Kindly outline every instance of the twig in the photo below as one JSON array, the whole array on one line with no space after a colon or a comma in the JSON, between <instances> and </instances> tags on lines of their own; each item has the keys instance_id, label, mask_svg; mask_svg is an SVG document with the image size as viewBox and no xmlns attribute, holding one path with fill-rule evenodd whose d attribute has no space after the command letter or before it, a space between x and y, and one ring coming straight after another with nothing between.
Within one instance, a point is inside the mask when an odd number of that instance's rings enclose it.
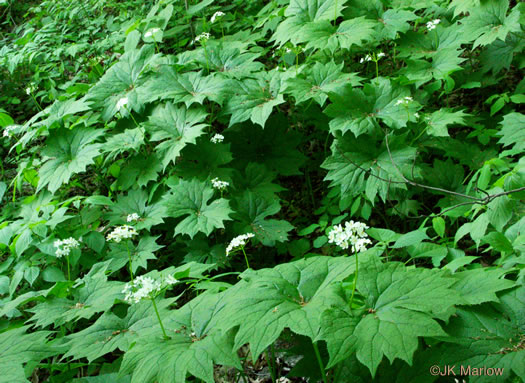
<instances>
[{"instance_id":1,"label":"twig","mask_svg":"<svg viewBox=\"0 0 525 383\"><path fill-rule=\"evenodd\" d=\"M401 212L392 203L391 205L394 210L400 214L410 219L415 219L439 217L447 212L455 209L461 206L478 204L481 205L486 205L499 197L523 191L525 191L525 186L507 191L494 194L491 194L475 186L475 190L485 194L485 197L481 198L445 189L422 184L416 182L405 177L395 162L390 149L388 137L388 131L385 131L385 142L391 163L397 171L403 180L404 181L395 181L383 178L373 173L371 168L367 169L364 168L345 155L336 144L335 147L339 154L355 167L361 170L371 176L388 183L386 200L390 201L388 197L391 184L408 184L413 186L459 197L472 200L467 202L462 202L447 208L439 213L428 215L410 216ZM412 178L414 172L415 160L414 161L411 170Z\"/></svg>"},{"instance_id":2,"label":"twig","mask_svg":"<svg viewBox=\"0 0 525 383\"><path fill-rule=\"evenodd\" d=\"M402 184L406 183L402 181L394 181L390 179L386 179L381 177L374 174L373 174L371 169L366 169L357 164L352 160L345 155L339 148L337 145L335 147L341 156L344 158L354 166L359 169L372 176L382 181L390 183Z\"/></svg>"},{"instance_id":3,"label":"twig","mask_svg":"<svg viewBox=\"0 0 525 383\"><path fill-rule=\"evenodd\" d=\"M502 196L524 191L525 187L522 187L508 191L492 194L488 194L487 192L476 187L476 189L487 195L482 198L473 196L444 189L421 184L408 179L404 176L399 168L393 159L388 140L388 132L385 130L385 141L390 160L392 164L398 172L403 180L410 185L439 192L473 200L472 202L462 202L446 209L433 217L439 216L449 211L461 206L475 204L486 205L495 199ZM419 216L422 218L428 216ZM420 218L418 217L410 217L413 218Z\"/></svg>"},{"instance_id":4,"label":"twig","mask_svg":"<svg viewBox=\"0 0 525 383\"><path fill-rule=\"evenodd\" d=\"M401 177L404 181L404 182L414 186L426 189L437 191L443 193L455 195L461 197L478 201L481 200L479 197L476 197L465 194L452 191L436 187L420 184L414 181L407 179L403 174L393 159L392 154L390 150L388 139L388 132L385 132L385 141L390 160L392 164L398 172Z\"/></svg>"}]
</instances>

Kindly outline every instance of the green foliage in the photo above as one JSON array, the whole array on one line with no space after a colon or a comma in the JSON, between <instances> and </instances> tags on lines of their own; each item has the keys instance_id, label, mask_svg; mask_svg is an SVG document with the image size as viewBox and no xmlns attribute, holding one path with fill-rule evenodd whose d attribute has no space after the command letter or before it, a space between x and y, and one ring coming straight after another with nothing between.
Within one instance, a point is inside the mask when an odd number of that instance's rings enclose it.
<instances>
[{"instance_id":1,"label":"green foliage","mask_svg":"<svg viewBox=\"0 0 525 383\"><path fill-rule=\"evenodd\" d=\"M475 375L465 377L469 382L524 381L525 182L524 51L524 3L506 0L469 0L357 1L335 0L173 1L102 0L21 2L0 0L0 129L0 317L0 382L229 382L296 379L327 383L360 382L441 382L444 378L429 373L431 365L502 368L502 376ZM367 225L360 234L357 221Z\"/></svg>"},{"instance_id":2,"label":"green foliage","mask_svg":"<svg viewBox=\"0 0 525 383\"><path fill-rule=\"evenodd\" d=\"M230 219L229 215L232 211L229 206L229 201L223 198L216 199L208 203L214 194L214 190L206 183L195 179L191 181L182 180L171 187L172 192L166 196L164 201L168 216L176 218L182 216L186 217L175 226L175 235L180 234L188 234L191 238L200 231L208 235L216 228L224 228L223 222Z\"/></svg>"},{"instance_id":3,"label":"green foliage","mask_svg":"<svg viewBox=\"0 0 525 383\"><path fill-rule=\"evenodd\" d=\"M431 337L446 335L435 318L446 320L451 313L450 310L453 305L459 303L459 296L451 287L454 283L454 279L445 277L441 272L422 269L404 269L401 264L392 263L385 265L372 256L365 261L358 283L358 290L365 298L364 310L354 314L339 308L326 310L321 320L325 323L321 336L327 343L332 365L345 359L355 352L358 360L368 367L374 376L383 356L387 356L392 363L395 358L401 358L411 365L413 352L418 348L418 337Z\"/></svg>"},{"instance_id":4,"label":"green foliage","mask_svg":"<svg viewBox=\"0 0 525 383\"><path fill-rule=\"evenodd\" d=\"M162 153L162 162L164 170L170 162L174 162L182 149L189 143L195 144L195 139L201 135L206 125L201 123L206 117L207 113L201 109L193 109L187 110L183 107L179 108L168 102L164 107L160 106L153 112L148 122L147 128L151 141L162 141L155 149Z\"/></svg>"},{"instance_id":5,"label":"green foliage","mask_svg":"<svg viewBox=\"0 0 525 383\"><path fill-rule=\"evenodd\" d=\"M207 382L214 383L213 368L214 363L241 368L237 355L233 351L233 333L212 332L209 324L214 311L209 309L216 305L218 296L205 294L198 297L183 307L175 314L169 318L169 326L173 326L173 332L168 329L171 339L167 340L161 338L158 327L141 337L129 352L125 356L120 373L132 373L132 382L185 382L187 372Z\"/></svg>"},{"instance_id":6,"label":"green foliage","mask_svg":"<svg viewBox=\"0 0 525 383\"><path fill-rule=\"evenodd\" d=\"M38 190L46 186L53 193L57 191L61 185L68 182L73 174L85 171L87 166L93 163L95 158L100 152L100 144L92 143L104 132L91 129L77 129L70 131L59 130L53 134L42 153L43 159L45 162L39 171L39 181Z\"/></svg>"},{"instance_id":7,"label":"green foliage","mask_svg":"<svg viewBox=\"0 0 525 383\"><path fill-rule=\"evenodd\" d=\"M30 382L25 377L23 365L31 361L36 361L48 356L53 355L53 349L46 344L46 338L51 332L38 332L30 334L25 334L29 327L20 327L3 332L0 336L0 367L2 374L0 377L0 382Z\"/></svg>"}]
</instances>

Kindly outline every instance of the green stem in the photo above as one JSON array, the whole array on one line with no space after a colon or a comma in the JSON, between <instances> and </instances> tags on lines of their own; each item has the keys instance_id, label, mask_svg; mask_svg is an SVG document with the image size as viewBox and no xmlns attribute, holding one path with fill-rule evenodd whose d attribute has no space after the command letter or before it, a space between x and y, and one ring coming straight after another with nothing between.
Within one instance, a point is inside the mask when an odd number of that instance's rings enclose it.
<instances>
[{"instance_id":1,"label":"green stem","mask_svg":"<svg viewBox=\"0 0 525 383\"><path fill-rule=\"evenodd\" d=\"M274 369L273 362L270 358L268 349L267 348L265 355L266 353L267 364L270 371L272 382L276 382L276 377Z\"/></svg>"},{"instance_id":2,"label":"green stem","mask_svg":"<svg viewBox=\"0 0 525 383\"><path fill-rule=\"evenodd\" d=\"M323 362L317 345L316 342L312 342L312 343L314 350L320 369L322 376L323 383L327 383L326 373L325 370Z\"/></svg>"},{"instance_id":3,"label":"green stem","mask_svg":"<svg viewBox=\"0 0 525 383\"><path fill-rule=\"evenodd\" d=\"M352 292L350 302L350 308L352 311L352 306L356 288L358 275L358 254L356 251L355 256L356 262L356 266L355 275L353 283Z\"/></svg>"},{"instance_id":4,"label":"green stem","mask_svg":"<svg viewBox=\"0 0 525 383\"><path fill-rule=\"evenodd\" d=\"M427 127L426 127L420 132L418 136L413 139L410 144L411 147L412 145L412 144L420 138L425 132L426 131L429 125L427 125Z\"/></svg>"},{"instance_id":5,"label":"green stem","mask_svg":"<svg viewBox=\"0 0 525 383\"><path fill-rule=\"evenodd\" d=\"M138 128L139 126L139 124L138 123L131 112L131 111L128 110L128 112L133 121ZM127 107L126 108L127 110Z\"/></svg>"},{"instance_id":6,"label":"green stem","mask_svg":"<svg viewBox=\"0 0 525 383\"><path fill-rule=\"evenodd\" d=\"M376 77L377 79L378 75L378 60L375 60Z\"/></svg>"},{"instance_id":7,"label":"green stem","mask_svg":"<svg viewBox=\"0 0 525 383\"><path fill-rule=\"evenodd\" d=\"M44 110L42 108L34 96L32 92L31 95L31 96L33 100L37 106L40 111Z\"/></svg>"},{"instance_id":8,"label":"green stem","mask_svg":"<svg viewBox=\"0 0 525 383\"><path fill-rule=\"evenodd\" d=\"M67 268L68 280L69 281L71 280L70 273L70 267L69 256L66 255Z\"/></svg>"},{"instance_id":9,"label":"green stem","mask_svg":"<svg viewBox=\"0 0 525 383\"><path fill-rule=\"evenodd\" d=\"M206 47L206 44L203 44L204 52L205 52L205 56L207 68L208 75L210 72L210 71L208 55Z\"/></svg>"},{"instance_id":10,"label":"green stem","mask_svg":"<svg viewBox=\"0 0 525 383\"><path fill-rule=\"evenodd\" d=\"M397 45L398 44L394 43L393 54L393 60L394 68L396 68L396 49Z\"/></svg>"},{"instance_id":11,"label":"green stem","mask_svg":"<svg viewBox=\"0 0 525 383\"><path fill-rule=\"evenodd\" d=\"M128 255L129 261L129 270L131 278L131 282L133 283L134 279L132 267L132 259L131 254L129 248L129 242L130 241L126 240L126 247Z\"/></svg>"},{"instance_id":12,"label":"green stem","mask_svg":"<svg viewBox=\"0 0 525 383\"><path fill-rule=\"evenodd\" d=\"M15 181L13 185L13 196L12 201L15 202L16 196L17 184L16 180L17 182L18 177L16 177L14 181Z\"/></svg>"},{"instance_id":13,"label":"green stem","mask_svg":"<svg viewBox=\"0 0 525 383\"><path fill-rule=\"evenodd\" d=\"M156 50L156 54L157 53L161 52L159 50L159 48L155 39L154 37L153 40Z\"/></svg>"},{"instance_id":14,"label":"green stem","mask_svg":"<svg viewBox=\"0 0 525 383\"><path fill-rule=\"evenodd\" d=\"M160 317L157 306L155 300L155 298L153 298L152 301L153 306L158 320L162 331L163 333L164 339L169 339L171 338L167 336L166 332Z\"/></svg>"},{"instance_id":15,"label":"green stem","mask_svg":"<svg viewBox=\"0 0 525 383\"><path fill-rule=\"evenodd\" d=\"M335 372L334 381L332 382L336 383L338 382L340 374L341 374L343 365L342 365L341 361L336 367Z\"/></svg>"},{"instance_id":16,"label":"green stem","mask_svg":"<svg viewBox=\"0 0 525 383\"><path fill-rule=\"evenodd\" d=\"M214 119L214 107L215 103L213 102L211 102L211 106L210 121L210 128L212 128L212 126Z\"/></svg>"},{"instance_id":17,"label":"green stem","mask_svg":"<svg viewBox=\"0 0 525 383\"><path fill-rule=\"evenodd\" d=\"M247 362L248 358L248 356L246 355L243 361L242 367L242 371L239 371L239 373L237 376L235 383L238 383L241 376L243 376L243 381L247 381L245 372L245 366Z\"/></svg>"},{"instance_id":18,"label":"green stem","mask_svg":"<svg viewBox=\"0 0 525 383\"><path fill-rule=\"evenodd\" d=\"M276 379L277 381L280 377L279 374L280 376L276 363L275 364L276 359L275 356L275 352L274 345L272 344L270 345L271 359L274 366L274 370L276 375Z\"/></svg>"},{"instance_id":19,"label":"green stem","mask_svg":"<svg viewBox=\"0 0 525 383\"><path fill-rule=\"evenodd\" d=\"M308 169L306 169L305 174L306 183L308 191L310 195L312 206L315 210L315 198L314 196L312 187L309 173Z\"/></svg>"},{"instance_id":20,"label":"green stem","mask_svg":"<svg viewBox=\"0 0 525 383\"><path fill-rule=\"evenodd\" d=\"M246 253L244 249L244 246L242 246L241 249L244 255L247 267L249 269L250 267Z\"/></svg>"}]
</instances>

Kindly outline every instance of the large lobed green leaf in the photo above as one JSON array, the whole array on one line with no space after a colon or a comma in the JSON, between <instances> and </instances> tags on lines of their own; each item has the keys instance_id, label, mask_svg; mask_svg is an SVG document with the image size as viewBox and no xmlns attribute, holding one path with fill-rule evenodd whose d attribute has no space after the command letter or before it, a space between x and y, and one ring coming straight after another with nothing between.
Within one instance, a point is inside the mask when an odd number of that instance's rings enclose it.
<instances>
[{"instance_id":1,"label":"large lobed green leaf","mask_svg":"<svg viewBox=\"0 0 525 383\"><path fill-rule=\"evenodd\" d=\"M229 206L229 201L223 198L216 199L208 203L215 193L211 186L205 182L201 182L196 179L190 181L180 180L177 184L172 187L170 194L164 197L164 203L169 217L186 217L175 226L175 234L188 234L192 239L198 232L202 232L208 235L215 229L220 228L224 228L224 220L232 220L229 216L232 212Z\"/></svg>"}]
</instances>

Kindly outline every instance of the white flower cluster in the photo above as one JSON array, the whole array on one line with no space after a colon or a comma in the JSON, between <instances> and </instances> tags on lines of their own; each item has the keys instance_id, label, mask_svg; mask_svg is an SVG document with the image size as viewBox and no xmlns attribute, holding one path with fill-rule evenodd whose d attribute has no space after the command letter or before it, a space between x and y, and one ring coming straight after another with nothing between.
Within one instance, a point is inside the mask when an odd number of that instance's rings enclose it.
<instances>
[{"instance_id":1,"label":"white flower cluster","mask_svg":"<svg viewBox=\"0 0 525 383\"><path fill-rule=\"evenodd\" d=\"M367 54L365 57L360 59L360 63L368 62L371 61L375 61L372 55ZM380 52L376 55L376 59L377 61L381 58L385 56L386 56L386 54L382 52Z\"/></svg>"},{"instance_id":2,"label":"white flower cluster","mask_svg":"<svg viewBox=\"0 0 525 383\"><path fill-rule=\"evenodd\" d=\"M9 137L11 135L11 131L15 130L18 127L15 125L10 125L5 128L3 132L3 137Z\"/></svg>"},{"instance_id":3,"label":"white flower cluster","mask_svg":"<svg viewBox=\"0 0 525 383\"><path fill-rule=\"evenodd\" d=\"M71 237L63 240L57 240L54 242L54 246L56 249L55 256L58 258L69 255L72 248L76 248L79 247L79 242L75 239Z\"/></svg>"},{"instance_id":4,"label":"white flower cluster","mask_svg":"<svg viewBox=\"0 0 525 383\"><path fill-rule=\"evenodd\" d=\"M166 280L164 280L167 285L172 285L178 283L179 281L171 275L169 275L164 279Z\"/></svg>"},{"instance_id":5,"label":"white flower cluster","mask_svg":"<svg viewBox=\"0 0 525 383\"><path fill-rule=\"evenodd\" d=\"M213 23L219 18L225 15L226 14L221 11L219 11L215 12L212 16L210 20L212 24Z\"/></svg>"},{"instance_id":6,"label":"white flower cluster","mask_svg":"<svg viewBox=\"0 0 525 383\"><path fill-rule=\"evenodd\" d=\"M29 95L30 95L35 92L37 88L36 88L35 84L30 84L25 90L26 94Z\"/></svg>"},{"instance_id":7,"label":"white flower cluster","mask_svg":"<svg viewBox=\"0 0 525 383\"><path fill-rule=\"evenodd\" d=\"M137 213L132 213L127 216L127 220L128 224L130 222L138 221L140 218L140 217Z\"/></svg>"},{"instance_id":8,"label":"white flower cluster","mask_svg":"<svg viewBox=\"0 0 525 383\"><path fill-rule=\"evenodd\" d=\"M213 187L219 190L223 190L227 188L229 185L229 183L225 181L222 181L217 178L215 178L211 180L212 184Z\"/></svg>"},{"instance_id":9,"label":"white flower cluster","mask_svg":"<svg viewBox=\"0 0 525 383\"><path fill-rule=\"evenodd\" d=\"M396 101L395 105L397 106L403 104L403 105L407 105L414 100L413 99L413 98L409 96L407 96L403 98Z\"/></svg>"},{"instance_id":10,"label":"white flower cluster","mask_svg":"<svg viewBox=\"0 0 525 383\"><path fill-rule=\"evenodd\" d=\"M160 28L153 28L149 30L144 34L145 39L146 38L151 37L155 34L161 31Z\"/></svg>"},{"instance_id":11,"label":"white flower cluster","mask_svg":"<svg viewBox=\"0 0 525 383\"><path fill-rule=\"evenodd\" d=\"M372 61L372 56L367 54L365 57L360 59L360 63L362 63Z\"/></svg>"},{"instance_id":12,"label":"white flower cluster","mask_svg":"<svg viewBox=\"0 0 525 383\"><path fill-rule=\"evenodd\" d=\"M153 298L152 294L160 291L162 285L160 281L157 281L150 277L138 276L133 282L127 283L122 291L125 295L124 300L130 303L139 303L142 299Z\"/></svg>"},{"instance_id":13,"label":"white flower cluster","mask_svg":"<svg viewBox=\"0 0 525 383\"><path fill-rule=\"evenodd\" d=\"M430 21L426 23L426 28L427 26L428 31L430 31L436 28L436 27L440 22L442 20L438 19L437 19Z\"/></svg>"},{"instance_id":14,"label":"white flower cluster","mask_svg":"<svg viewBox=\"0 0 525 383\"><path fill-rule=\"evenodd\" d=\"M342 225L335 225L328 235L329 243L334 243L343 249L347 249L351 247L352 252L357 253L366 250L366 244L372 244L364 230L370 228L365 224L360 222L356 222L352 221L345 222L344 229Z\"/></svg>"},{"instance_id":15,"label":"white flower cluster","mask_svg":"<svg viewBox=\"0 0 525 383\"><path fill-rule=\"evenodd\" d=\"M207 41L210 37L210 33L206 32L203 32L195 38L194 42L203 41Z\"/></svg>"},{"instance_id":16,"label":"white flower cluster","mask_svg":"<svg viewBox=\"0 0 525 383\"><path fill-rule=\"evenodd\" d=\"M126 239L134 237L133 236L138 234L135 228L131 226L127 225L123 225L123 226L116 227L113 231L107 235L107 239L108 241L112 240L118 243L120 243L122 239Z\"/></svg>"},{"instance_id":17,"label":"white flower cluster","mask_svg":"<svg viewBox=\"0 0 525 383\"><path fill-rule=\"evenodd\" d=\"M128 104L128 98L126 97L122 97L124 98L119 99L117 103L116 107L119 111Z\"/></svg>"},{"instance_id":18,"label":"white flower cluster","mask_svg":"<svg viewBox=\"0 0 525 383\"><path fill-rule=\"evenodd\" d=\"M216 134L209 140L214 144L223 142L224 138L224 136L220 134Z\"/></svg>"},{"instance_id":19,"label":"white flower cluster","mask_svg":"<svg viewBox=\"0 0 525 383\"><path fill-rule=\"evenodd\" d=\"M123 294L125 294L124 300L130 303L137 303L144 299L151 299L155 298L155 294L159 292L163 288L163 284L168 286L180 282L171 275L168 275L163 281L154 279L150 277L140 276L136 277L132 282L127 283L122 291Z\"/></svg>"},{"instance_id":20,"label":"white flower cluster","mask_svg":"<svg viewBox=\"0 0 525 383\"><path fill-rule=\"evenodd\" d=\"M240 235L236 237L231 241L226 250L226 256L234 250L240 247L244 247L246 244L247 240L256 236L252 233L248 233L246 234Z\"/></svg>"}]
</instances>

